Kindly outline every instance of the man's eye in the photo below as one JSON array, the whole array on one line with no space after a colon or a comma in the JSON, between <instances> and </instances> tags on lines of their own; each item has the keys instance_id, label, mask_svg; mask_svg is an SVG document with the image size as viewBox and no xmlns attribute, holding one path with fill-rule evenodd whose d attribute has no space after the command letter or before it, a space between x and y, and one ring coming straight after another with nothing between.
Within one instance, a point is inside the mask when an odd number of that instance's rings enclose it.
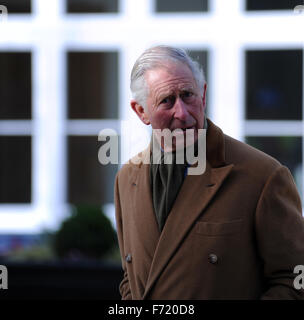
<instances>
[{"instance_id":1,"label":"man's eye","mask_svg":"<svg viewBox=\"0 0 304 320\"><path fill-rule=\"evenodd\" d=\"M166 98L162 100L161 103L162 104L166 104L170 102L169 98Z\"/></svg>"},{"instance_id":2,"label":"man's eye","mask_svg":"<svg viewBox=\"0 0 304 320\"><path fill-rule=\"evenodd\" d=\"M189 91L185 91L183 94L184 99L185 98L188 98L193 96L193 93Z\"/></svg>"},{"instance_id":3,"label":"man's eye","mask_svg":"<svg viewBox=\"0 0 304 320\"><path fill-rule=\"evenodd\" d=\"M171 106L169 105L174 104L175 97L174 99L173 95L172 97L170 96L165 98L159 103L162 105L167 106Z\"/></svg>"}]
</instances>

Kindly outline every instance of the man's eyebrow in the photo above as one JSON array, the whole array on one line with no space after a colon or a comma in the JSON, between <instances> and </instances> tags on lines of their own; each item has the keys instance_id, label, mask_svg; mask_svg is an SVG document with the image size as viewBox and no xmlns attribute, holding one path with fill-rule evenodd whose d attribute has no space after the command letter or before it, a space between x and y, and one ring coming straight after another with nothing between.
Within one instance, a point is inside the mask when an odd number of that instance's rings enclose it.
<instances>
[{"instance_id":1,"label":"man's eyebrow","mask_svg":"<svg viewBox=\"0 0 304 320\"><path fill-rule=\"evenodd\" d=\"M194 90L194 86L191 84L187 85L184 85L179 88L180 91L183 91Z\"/></svg>"},{"instance_id":2,"label":"man's eyebrow","mask_svg":"<svg viewBox=\"0 0 304 320\"><path fill-rule=\"evenodd\" d=\"M158 93L157 91L155 98L156 96L156 101L159 102L163 100L164 98L175 95L175 90L173 89L169 89L170 88L166 89L160 89ZM193 91L195 87L193 87L195 86L191 83L187 84L180 84L180 86L178 86L178 90L182 92L189 91L189 90Z\"/></svg>"},{"instance_id":3,"label":"man's eyebrow","mask_svg":"<svg viewBox=\"0 0 304 320\"><path fill-rule=\"evenodd\" d=\"M167 90L169 91L164 91L159 93L159 94L156 95L156 100L158 101L170 96L174 95L174 91L172 90Z\"/></svg>"}]
</instances>

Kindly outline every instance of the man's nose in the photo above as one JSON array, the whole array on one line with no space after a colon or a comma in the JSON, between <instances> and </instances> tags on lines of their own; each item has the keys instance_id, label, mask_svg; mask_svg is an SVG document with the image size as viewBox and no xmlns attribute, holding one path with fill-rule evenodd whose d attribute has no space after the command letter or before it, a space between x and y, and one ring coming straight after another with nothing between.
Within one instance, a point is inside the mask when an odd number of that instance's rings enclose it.
<instances>
[{"instance_id":1,"label":"man's nose","mask_svg":"<svg viewBox=\"0 0 304 320\"><path fill-rule=\"evenodd\" d=\"M180 97L176 99L174 107L174 117L180 120L185 121L187 118L189 114L187 108L187 106L181 98Z\"/></svg>"}]
</instances>

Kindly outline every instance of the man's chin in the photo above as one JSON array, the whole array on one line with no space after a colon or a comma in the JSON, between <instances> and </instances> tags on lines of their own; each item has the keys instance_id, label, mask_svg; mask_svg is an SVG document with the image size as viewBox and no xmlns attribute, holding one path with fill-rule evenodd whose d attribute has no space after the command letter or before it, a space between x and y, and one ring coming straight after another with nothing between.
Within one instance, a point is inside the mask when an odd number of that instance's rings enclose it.
<instances>
[{"instance_id":1,"label":"man's chin","mask_svg":"<svg viewBox=\"0 0 304 320\"><path fill-rule=\"evenodd\" d=\"M172 144L170 143L167 144L163 143L163 150L166 152L173 152L186 149L187 148L193 145L197 140L198 139L197 130L193 128L183 130L182 129L174 131L174 135L172 138Z\"/></svg>"}]
</instances>

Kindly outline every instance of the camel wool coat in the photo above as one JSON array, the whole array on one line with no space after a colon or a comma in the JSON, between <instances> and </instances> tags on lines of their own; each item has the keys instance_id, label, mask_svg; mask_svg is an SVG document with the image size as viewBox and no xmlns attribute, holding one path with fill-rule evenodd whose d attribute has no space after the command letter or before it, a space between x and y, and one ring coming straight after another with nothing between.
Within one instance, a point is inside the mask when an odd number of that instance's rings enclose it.
<instances>
[{"instance_id":1,"label":"camel wool coat","mask_svg":"<svg viewBox=\"0 0 304 320\"><path fill-rule=\"evenodd\" d=\"M146 161L150 156L150 147L138 155L136 164L129 162L117 173L115 184L115 204L117 229L124 276L119 287L122 299L158 299L162 300L215 299L304 299L304 289L295 289L293 282L297 274L293 273L295 265L304 265L304 223L302 215L301 202L293 179L288 169L271 157L260 151L226 135L208 119L207 143L206 148L207 161L205 173L201 175L187 175L184 181L163 229L160 234L152 202L149 171L149 166Z\"/></svg>"}]
</instances>

